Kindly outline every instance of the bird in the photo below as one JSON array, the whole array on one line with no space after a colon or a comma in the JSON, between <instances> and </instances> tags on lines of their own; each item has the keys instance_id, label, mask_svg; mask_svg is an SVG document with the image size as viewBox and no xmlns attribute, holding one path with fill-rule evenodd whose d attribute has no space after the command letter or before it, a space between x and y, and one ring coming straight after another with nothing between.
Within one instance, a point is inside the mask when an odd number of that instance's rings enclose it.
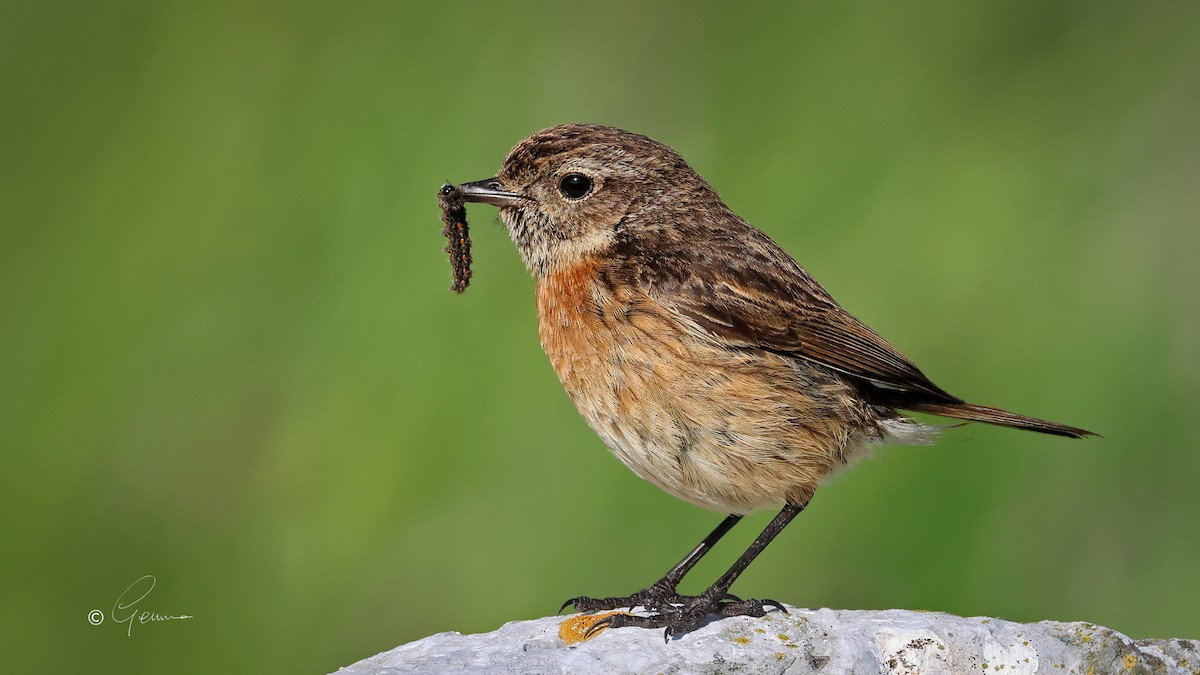
<instances>
[{"instance_id":1,"label":"bird","mask_svg":"<svg viewBox=\"0 0 1200 675\"><path fill-rule=\"evenodd\" d=\"M968 402L936 385L904 354L840 306L809 273L765 233L738 216L676 150L647 136L604 125L569 123L538 131L513 146L495 177L459 185L464 201L493 205L535 283L540 342L574 406L614 455L637 475L683 501L726 515L719 525L658 581L626 597L574 597L562 605L584 612L643 607L644 613L617 612L595 622L590 631L631 626L663 629L666 640L695 629L710 616L761 616L784 605L771 599L741 599L729 591L742 572L809 503L818 487L836 471L884 444L928 444L942 429L906 415L911 411L1073 438L1097 435L1084 429ZM691 597L677 591L682 579L744 515L769 507L781 510L732 566L703 592Z\"/></svg>"}]
</instances>

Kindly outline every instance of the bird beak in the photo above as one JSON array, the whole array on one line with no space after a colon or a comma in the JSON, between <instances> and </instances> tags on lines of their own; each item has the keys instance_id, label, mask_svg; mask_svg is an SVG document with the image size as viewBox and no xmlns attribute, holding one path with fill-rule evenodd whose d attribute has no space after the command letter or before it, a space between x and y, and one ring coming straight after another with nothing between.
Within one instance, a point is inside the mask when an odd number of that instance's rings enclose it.
<instances>
[{"instance_id":1,"label":"bird beak","mask_svg":"<svg viewBox=\"0 0 1200 675\"><path fill-rule=\"evenodd\" d=\"M465 201L472 202L488 203L500 207L515 206L527 199L522 195L505 191L499 178L489 178L483 180L465 183L458 186L463 192Z\"/></svg>"}]
</instances>

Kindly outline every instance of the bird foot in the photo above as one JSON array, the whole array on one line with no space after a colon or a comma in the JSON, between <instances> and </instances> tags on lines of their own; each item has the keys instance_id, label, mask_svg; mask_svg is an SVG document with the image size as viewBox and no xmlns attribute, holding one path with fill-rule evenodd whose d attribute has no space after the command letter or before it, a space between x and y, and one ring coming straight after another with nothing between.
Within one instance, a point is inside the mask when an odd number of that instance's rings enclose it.
<instances>
[{"instance_id":1,"label":"bird foot","mask_svg":"<svg viewBox=\"0 0 1200 675\"><path fill-rule=\"evenodd\" d=\"M642 606L653 613L649 615L613 614L598 621L589 628L585 635L586 640L604 629L625 627L664 628L664 639L669 640L672 636L681 635L696 629L712 614L723 618L737 616L762 617L771 606L787 613L782 603L772 600L743 600L720 589L712 588L697 596L681 596L672 589L665 596L662 589L651 587L625 598L575 598L567 603L585 612L629 607Z\"/></svg>"},{"instance_id":2,"label":"bird foot","mask_svg":"<svg viewBox=\"0 0 1200 675\"><path fill-rule=\"evenodd\" d=\"M674 584L661 580L650 587L639 591L629 596L598 598L580 596L569 599L560 607L559 612L572 604L579 612L593 612L624 608L630 609L640 606L652 612L660 612L667 608L683 604L693 598L677 594Z\"/></svg>"}]
</instances>

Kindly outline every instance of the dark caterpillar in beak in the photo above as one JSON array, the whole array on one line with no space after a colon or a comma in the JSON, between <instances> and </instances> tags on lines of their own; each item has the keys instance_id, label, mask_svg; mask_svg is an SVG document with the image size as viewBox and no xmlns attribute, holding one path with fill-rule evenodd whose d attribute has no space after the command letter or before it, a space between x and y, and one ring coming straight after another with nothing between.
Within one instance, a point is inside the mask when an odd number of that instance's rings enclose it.
<instances>
[{"instance_id":1,"label":"dark caterpillar in beak","mask_svg":"<svg viewBox=\"0 0 1200 675\"><path fill-rule=\"evenodd\" d=\"M472 261L470 240L463 192L458 186L446 183L439 190L438 201L444 226L442 233L448 240L444 250L449 256L453 274L453 283L449 290L462 294L469 284L472 273L471 266Z\"/></svg>"}]
</instances>

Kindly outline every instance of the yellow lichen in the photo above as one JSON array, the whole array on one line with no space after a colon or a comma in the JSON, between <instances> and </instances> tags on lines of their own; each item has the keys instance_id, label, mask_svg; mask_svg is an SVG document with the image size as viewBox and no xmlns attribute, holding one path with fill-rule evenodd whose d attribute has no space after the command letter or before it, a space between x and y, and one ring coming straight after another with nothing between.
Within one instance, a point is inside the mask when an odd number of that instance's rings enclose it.
<instances>
[{"instance_id":1,"label":"yellow lichen","mask_svg":"<svg viewBox=\"0 0 1200 675\"><path fill-rule=\"evenodd\" d=\"M599 614L582 614L570 617L562 622L559 627L559 637L565 644L572 645L592 638L603 632L607 628L602 628L588 636L588 632L596 623L605 618L617 614L630 614L626 612L608 612Z\"/></svg>"},{"instance_id":2,"label":"yellow lichen","mask_svg":"<svg viewBox=\"0 0 1200 675\"><path fill-rule=\"evenodd\" d=\"M1126 669L1132 669L1136 667L1138 663L1138 659L1135 655L1126 653L1123 658L1123 663Z\"/></svg>"},{"instance_id":3,"label":"yellow lichen","mask_svg":"<svg viewBox=\"0 0 1200 675\"><path fill-rule=\"evenodd\" d=\"M732 642L742 645L746 645L750 643L750 639L745 636L739 636L732 638Z\"/></svg>"}]
</instances>

